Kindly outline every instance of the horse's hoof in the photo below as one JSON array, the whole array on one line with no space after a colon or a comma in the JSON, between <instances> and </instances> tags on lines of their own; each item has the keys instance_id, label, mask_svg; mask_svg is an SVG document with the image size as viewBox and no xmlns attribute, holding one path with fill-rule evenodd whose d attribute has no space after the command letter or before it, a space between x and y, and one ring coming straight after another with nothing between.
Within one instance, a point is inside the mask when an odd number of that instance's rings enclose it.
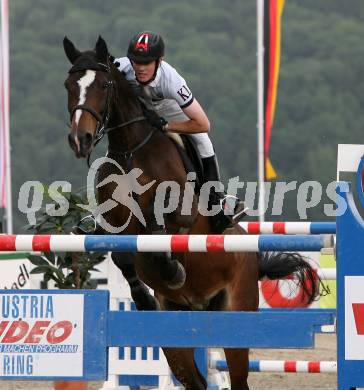
<instances>
[{"instance_id":1,"label":"horse's hoof","mask_svg":"<svg viewBox=\"0 0 364 390\"><path fill-rule=\"evenodd\" d=\"M186 278L186 273L185 269L181 263L175 260L177 268L175 274L171 280L166 281L167 287L173 290L176 290L181 288L185 284Z\"/></svg>"},{"instance_id":2,"label":"horse's hoof","mask_svg":"<svg viewBox=\"0 0 364 390\"><path fill-rule=\"evenodd\" d=\"M143 311L155 311L159 309L160 309L158 305L157 301L154 296L152 296L147 288L143 285L140 285L130 290L132 291L131 292L132 298L138 311L140 310Z\"/></svg>"},{"instance_id":3,"label":"horse's hoof","mask_svg":"<svg viewBox=\"0 0 364 390\"><path fill-rule=\"evenodd\" d=\"M135 301L135 305L138 311L155 311L160 310L160 308L156 300L153 296L150 295L139 301Z\"/></svg>"}]
</instances>

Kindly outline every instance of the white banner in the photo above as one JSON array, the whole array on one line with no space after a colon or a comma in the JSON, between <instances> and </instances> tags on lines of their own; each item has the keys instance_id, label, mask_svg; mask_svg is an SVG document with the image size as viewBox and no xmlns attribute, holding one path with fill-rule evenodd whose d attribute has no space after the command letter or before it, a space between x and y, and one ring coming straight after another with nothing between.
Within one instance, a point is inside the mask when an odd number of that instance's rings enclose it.
<instances>
[{"instance_id":1,"label":"white banner","mask_svg":"<svg viewBox=\"0 0 364 390\"><path fill-rule=\"evenodd\" d=\"M41 282L43 279L43 274L36 274L32 275L30 272L34 267L30 262L26 256L20 253L14 253L10 254L0 254L0 289L41 289Z\"/></svg>"},{"instance_id":2,"label":"white banner","mask_svg":"<svg viewBox=\"0 0 364 390\"><path fill-rule=\"evenodd\" d=\"M82 294L20 294L0 294L0 376L32 376L36 377L51 376L63 376L66 371L68 376L78 377L83 375L83 326L84 298Z\"/></svg>"}]
</instances>

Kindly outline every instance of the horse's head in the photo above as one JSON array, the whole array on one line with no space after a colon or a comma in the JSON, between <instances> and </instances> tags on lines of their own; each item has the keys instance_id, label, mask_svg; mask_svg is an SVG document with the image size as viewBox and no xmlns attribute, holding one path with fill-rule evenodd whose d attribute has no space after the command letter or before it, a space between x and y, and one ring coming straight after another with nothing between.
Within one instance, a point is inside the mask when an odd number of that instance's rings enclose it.
<instances>
[{"instance_id":1,"label":"horse's head","mask_svg":"<svg viewBox=\"0 0 364 390\"><path fill-rule=\"evenodd\" d=\"M88 156L92 150L95 138L102 132L107 123L110 112L112 85L110 70L110 60L107 46L105 41L99 37L94 50L90 51L80 52L66 36L63 42L65 52L72 65L65 83L68 94L68 110L70 114L70 126L69 143L78 158Z\"/></svg>"}]
</instances>

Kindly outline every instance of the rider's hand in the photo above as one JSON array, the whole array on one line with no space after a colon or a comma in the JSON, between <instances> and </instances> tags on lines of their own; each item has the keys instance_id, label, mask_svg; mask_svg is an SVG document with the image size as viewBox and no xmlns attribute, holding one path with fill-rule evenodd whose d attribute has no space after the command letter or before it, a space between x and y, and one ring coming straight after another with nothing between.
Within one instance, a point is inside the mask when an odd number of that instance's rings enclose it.
<instances>
[{"instance_id":1,"label":"rider's hand","mask_svg":"<svg viewBox=\"0 0 364 390\"><path fill-rule=\"evenodd\" d=\"M162 117L161 117L155 112L151 110L146 110L144 113L147 119L151 125L161 131L166 131L168 127L168 122Z\"/></svg>"}]
</instances>

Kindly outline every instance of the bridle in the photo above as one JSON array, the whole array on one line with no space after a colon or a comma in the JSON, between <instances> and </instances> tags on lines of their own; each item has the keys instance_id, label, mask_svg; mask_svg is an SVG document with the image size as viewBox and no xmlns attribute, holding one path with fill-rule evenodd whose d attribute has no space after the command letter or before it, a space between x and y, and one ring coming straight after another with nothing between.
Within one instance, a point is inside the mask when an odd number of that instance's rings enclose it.
<instances>
[{"instance_id":1,"label":"bridle","mask_svg":"<svg viewBox=\"0 0 364 390\"><path fill-rule=\"evenodd\" d=\"M97 126L93 141L93 148L101 141L104 135L114 130L123 128L131 124L142 121L147 120L146 116L139 116L128 121L122 123L113 127L107 127L110 115L111 107L111 101L114 87L114 83L110 78L106 83L107 93L105 105L102 111L102 115L92 108L84 104L77 105L71 110L70 117L71 124L74 115L77 110L87 111L97 120ZM69 73L75 73L75 72L88 70L103 71L110 75L111 72L109 64L98 63L91 63L87 65L75 65L70 69ZM135 152L146 144L150 139L154 132L154 127L144 140L130 150L119 151L120 154L131 157ZM87 162L89 166L90 153L87 158Z\"/></svg>"}]
</instances>

